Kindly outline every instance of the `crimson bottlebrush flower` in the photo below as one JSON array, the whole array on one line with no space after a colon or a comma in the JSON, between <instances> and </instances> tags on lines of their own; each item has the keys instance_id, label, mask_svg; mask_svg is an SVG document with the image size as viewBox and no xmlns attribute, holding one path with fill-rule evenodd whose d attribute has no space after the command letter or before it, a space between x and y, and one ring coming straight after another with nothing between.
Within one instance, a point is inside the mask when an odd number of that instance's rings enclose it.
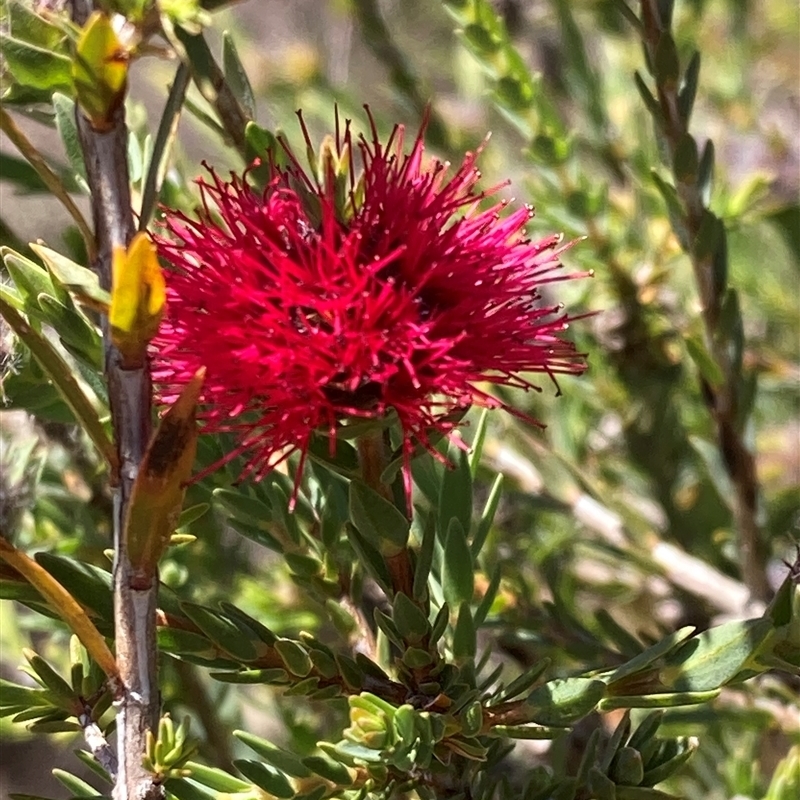
<instances>
[{"instance_id":1,"label":"crimson bottlebrush flower","mask_svg":"<svg viewBox=\"0 0 800 800\"><path fill-rule=\"evenodd\" d=\"M572 276L563 274L559 257L565 246L557 235L531 242L524 230L533 212L528 206L506 214L505 200L483 209L480 202L495 191L478 191L477 154L467 154L459 168L424 159L423 126L408 153L403 150L403 128L398 125L384 145L371 120L371 137L354 137L348 123L323 150L315 169L305 171L287 148L289 166L279 166L273 157L265 190L248 185L248 174L225 181L209 168L210 181L198 180L204 206L197 219L165 209L164 234L155 237L160 255L167 261L168 313L153 344L154 376L164 401L176 395L201 365L208 369L200 415L208 432L235 432L239 445L231 455L247 454L246 473L259 478L295 450L305 456L315 431L335 437L343 424L395 414L402 431L406 470L417 443L432 450L432 441L453 431L468 406L507 407L479 384L534 388L527 373L582 373L585 359L563 335L569 321L561 306L542 303L540 287ZM355 156L360 156L361 176L356 178Z\"/></svg>"}]
</instances>

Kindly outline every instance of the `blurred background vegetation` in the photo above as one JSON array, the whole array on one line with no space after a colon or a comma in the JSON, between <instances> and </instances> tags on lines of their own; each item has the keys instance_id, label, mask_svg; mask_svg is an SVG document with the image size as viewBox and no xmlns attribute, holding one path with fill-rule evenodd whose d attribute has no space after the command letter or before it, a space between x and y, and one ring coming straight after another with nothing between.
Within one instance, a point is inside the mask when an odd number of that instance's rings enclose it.
<instances>
[{"instance_id":1,"label":"blurred background vegetation","mask_svg":"<svg viewBox=\"0 0 800 800\"><path fill-rule=\"evenodd\" d=\"M332 128L334 106L362 127L366 102L385 133L398 121L414 133L430 101L429 152L454 161L493 132L481 161L486 186L513 179L504 194L536 207L531 236L559 231L579 242L564 256L569 269L595 276L559 286L559 297L574 312L594 314L572 325L572 333L589 357L590 372L534 395L514 399L548 427L541 432L503 415L492 415L475 501L481 507L497 472L506 475L503 498L484 553L478 585L501 567L501 588L481 637L514 674L548 655L556 673L612 664L619 658L618 627L647 639L688 624L704 628L724 618L757 614L742 581L733 494L701 385L705 362L691 343L702 338L701 306L690 260L681 249L653 173L668 177L650 115L634 83L634 71L646 74L642 43L613 0L503 0L486 5L503 19L512 45L531 72L541 74L537 119L559 135L535 136L530 116L517 113L458 17L458 3L362 0L249 0L215 10L207 37L218 54L223 30L229 31L252 84L257 122L299 144L295 110L301 109L316 139ZM699 143L714 141L716 168L710 207L727 229L728 281L739 292L742 326L741 370L753 399L741 436L756 457L763 570L771 587L779 586L800 533L800 144L799 9L792 0L678 0L672 26L682 66L697 49L703 59L690 130ZM25 551L46 550L104 566L110 502L98 461L56 394L2 328L3 390L0 519ZM668 787L688 798L764 797L773 769L799 735L797 685L768 676L726 691L711 706L670 711L663 725L671 735L702 733L699 751ZM326 612L294 583L284 562L225 526L222 514L209 513L186 526L198 543L169 551L161 579L184 597L205 603L224 598L247 609L277 633L326 632ZM203 737L202 754L212 764L227 765L238 745L227 732L238 726L302 753L343 728L344 709L284 697L267 687L232 687L181 661L164 660L165 708L192 716ZM27 253L26 243L40 239L80 260L79 238L69 219L5 139L0 154L0 243ZM207 121L213 111L192 85L164 186L164 202L190 208L201 161L240 171L244 160ZM175 64L152 53L134 63L128 113L133 178L140 193L146 138L154 136ZM0 675L16 679L20 650L31 643L55 664L66 664L66 634L16 603L0 603ZM0 719L4 745L0 790L57 793L56 783L41 772L43 744ZM593 726L614 727L614 713L586 721L567 742L520 742L511 764L573 763ZM89 209L61 140L49 121L32 116L21 123L29 137L70 180L77 202ZM208 501L211 484L191 487L187 506ZM68 734L57 745L75 747Z\"/></svg>"}]
</instances>

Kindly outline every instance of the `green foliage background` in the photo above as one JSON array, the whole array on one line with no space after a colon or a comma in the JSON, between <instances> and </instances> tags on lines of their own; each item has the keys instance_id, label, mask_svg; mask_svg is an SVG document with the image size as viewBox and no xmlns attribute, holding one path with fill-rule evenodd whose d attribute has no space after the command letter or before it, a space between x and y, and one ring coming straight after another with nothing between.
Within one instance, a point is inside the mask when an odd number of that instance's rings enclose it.
<instances>
[{"instance_id":1,"label":"green foliage background","mask_svg":"<svg viewBox=\"0 0 800 800\"><path fill-rule=\"evenodd\" d=\"M620 665L646 645L687 624L704 629L725 619L761 615L741 582L734 495L701 384L720 378L706 347L696 278L670 222L668 195L658 184L675 180L633 72L652 87L638 35L614 1L407 2L239 3L205 16L188 0L168 4L172 17L204 23L213 53L227 52L228 77L265 131L280 129L298 145L294 111L300 107L317 140L333 126L333 106L363 127L367 102L385 133L399 120L413 133L430 101L429 151L454 161L493 132L481 161L487 187L511 177L508 196L536 206L531 236L558 231L579 242L564 257L571 268L594 275L559 287L559 297L573 310L593 312L571 330L591 363L588 374L513 401L548 426L543 433L502 414L492 414L472 497L479 515L498 473L505 475L501 500L474 576L477 600L502 576L477 644L512 677L550 658L549 678ZM702 58L690 131L700 145L713 140L716 170L707 203L727 230L728 284L737 290L741 316L725 341L737 366L742 440L756 455L764 570L773 589L781 585L797 539L800 508L800 293L798 6L788 0L697 0L676 3L672 28L682 70L696 49ZM110 499L100 458L36 363L3 326L2 528L20 550L66 556L108 570ZM237 472L234 466L189 490L182 530L198 540L170 550L161 565L161 580L184 601L235 603L282 637L308 631L324 641L338 640L330 613L288 562L229 525L245 493L258 500L260 489L231 489ZM664 788L687 798L788 798L772 779L777 765L799 738L797 679L770 673L726 689L711 704L667 710L660 736L699 736L699 750ZM270 687L220 683L192 663L163 659L163 704L176 720L189 714L204 763L227 768L247 750L230 732L239 727L306 755L320 738L337 741L346 722L346 705L289 697ZM26 242L43 238L49 246L84 264L80 236L30 165L5 140L0 158L0 244L35 259ZM192 208L200 159L240 171L256 139L232 143L208 101L191 84L160 199L170 206ZM176 64L153 53L133 62L128 114L134 206L141 204L157 129ZM58 115L31 107L7 56L4 102L84 209L85 183L79 155ZM21 649L32 646L65 675L70 669L65 628L17 603L0 603L1 676L16 681ZM593 729L611 732L622 712L588 715L567 738L520 743L508 762L510 778L540 763L574 775ZM88 364L100 365L100 339L82 334L81 379L102 397ZM38 752L23 727L0 720L8 754ZM29 777L4 767L9 789L35 791ZM220 35L226 29L249 78L251 95ZM208 460L221 443L205 441L198 458ZM73 749L74 736L60 733L53 744ZM479 420L473 413L466 437L471 438Z\"/></svg>"}]
</instances>

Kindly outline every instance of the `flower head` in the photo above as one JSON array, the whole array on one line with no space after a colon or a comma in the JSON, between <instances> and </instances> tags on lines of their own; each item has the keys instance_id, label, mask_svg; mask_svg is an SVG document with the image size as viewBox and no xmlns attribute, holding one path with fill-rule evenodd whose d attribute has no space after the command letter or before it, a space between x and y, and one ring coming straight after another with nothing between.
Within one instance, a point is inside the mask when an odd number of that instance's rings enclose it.
<instances>
[{"instance_id":1,"label":"flower head","mask_svg":"<svg viewBox=\"0 0 800 800\"><path fill-rule=\"evenodd\" d=\"M201 364L208 368L201 413L207 432L236 432L239 452L248 455L246 472L260 477L295 449L305 454L316 431L335 437L341 426L360 418L380 420L393 413L401 426L406 466L417 443L431 450L433 438L450 434L468 406L507 407L478 384L534 388L526 373L581 373L585 360L563 336L568 320L560 305L543 305L539 292L542 285L565 279L558 257L565 248L557 235L531 242L524 231L533 211L528 206L506 214L504 200L482 209L481 204L492 192L478 191L477 154L467 154L459 169L424 159L423 128L406 154L401 125L382 144L373 123L370 138L353 136L349 124L338 130L335 139L326 143L313 169L305 171L287 148L288 167L270 161L270 177L263 191L248 185L248 174L225 181L210 169L210 181L199 180L204 206L197 219L166 209L163 234L156 237L159 253L168 263L168 314L153 345L154 375L164 400L178 393ZM355 157L360 159L361 177L355 177Z\"/></svg>"}]
</instances>

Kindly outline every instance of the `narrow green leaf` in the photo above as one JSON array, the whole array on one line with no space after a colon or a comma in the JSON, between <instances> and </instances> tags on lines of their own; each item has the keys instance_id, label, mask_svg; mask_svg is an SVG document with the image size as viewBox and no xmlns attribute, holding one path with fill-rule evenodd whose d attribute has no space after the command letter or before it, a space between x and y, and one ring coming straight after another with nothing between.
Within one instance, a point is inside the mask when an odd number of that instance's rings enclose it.
<instances>
[{"instance_id":1,"label":"narrow green leaf","mask_svg":"<svg viewBox=\"0 0 800 800\"><path fill-rule=\"evenodd\" d=\"M473 557L477 559L485 543L492 526L501 497L504 478L503 474L498 474L495 478L491 488L474 536L470 546Z\"/></svg>"},{"instance_id":2,"label":"narrow green leaf","mask_svg":"<svg viewBox=\"0 0 800 800\"><path fill-rule=\"evenodd\" d=\"M421 546L417 554L412 591L415 599L420 602L425 602L428 596L428 580L432 566L436 541L436 530L435 517L433 513L429 513L426 517Z\"/></svg>"},{"instance_id":3,"label":"narrow green leaf","mask_svg":"<svg viewBox=\"0 0 800 800\"><path fill-rule=\"evenodd\" d=\"M419 642L430 630L430 625L426 616L419 607L412 602L404 593L398 592L393 599L393 611L392 618L403 639L414 642Z\"/></svg>"},{"instance_id":4,"label":"narrow green leaf","mask_svg":"<svg viewBox=\"0 0 800 800\"><path fill-rule=\"evenodd\" d=\"M69 683L57 673L47 661L30 649L24 648L23 654L31 667L60 708L71 713L81 708L81 703Z\"/></svg>"},{"instance_id":5,"label":"narrow green leaf","mask_svg":"<svg viewBox=\"0 0 800 800\"><path fill-rule=\"evenodd\" d=\"M549 659L542 659L536 664L524 671L515 679L500 691L492 700L493 705L502 702L507 702L526 692L531 691L533 686L545 672L551 663Z\"/></svg>"},{"instance_id":6,"label":"narrow green leaf","mask_svg":"<svg viewBox=\"0 0 800 800\"><path fill-rule=\"evenodd\" d=\"M379 608L375 608L373 614L375 622L378 627L394 645L402 651L406 646L403 637L392 619Z\"/></svg>"},{"instance_id":7,"label":"narrow green leaf","mask_svg":"<svg viewBox=\"0 0 800 800\"><path fill-rule=\"evenodd\" d=\"M673 776L694 754L696 750L696 746L689 745L686 749L667 761L651 769L646 769L642 777L641 783L646 786L653 786ZM800 780L798 783L798 790L800 790Z\"/></svg>"},{"instance_id":8,"label":"narrow green leaf","mask_svg":"<svg viewBox=\"0 0 800 800\"><path fill-rule=\"evenodd\" d=\"M462 602L459 609L458 616L454 629L453 636L453 656L456 662L460 663L470 659L474 659L477 647L475 627L471 612L470 607L468 602Z\"/></svg>"},{"instance_id":9,"label":"narrow green leaf","mask_svg":"<svg viewBox=\"0 0 800 800\"><path fill-rule=\"evenodd\" d=\"M471 602L474 590L474 581L473 560L463 527L457 518L452 518L449 523L444 546L442 570L442 587L445 599L452 609L460 606L462 602Z\"/></svg>"},{"instance_id":10,"label":"narrow green leaf","mask_svg":"<svg viewBox=\"0 0 800 800\"><path fill-rule=\"evenodd\" d=\"M78 134L78 127L75 121L75 101L70 97L57 91L53 96L53 109L55 113L57 129L73 174L81 189L84 193L89 194L89 187L86 181L86 166L83 160L83 152Z\"/></svg>"},{"instance_id":11,"label":"narrow green leaf","mask_svg":"<svg viewBox=\"0 0 800 800\"><path fill-rule=\"evenodd\" d=\"M290 677L286 670L279 668L263 668L265 669L245 670L237 672L211 672L210 677L217 681L225 683L250 684L286 685L290 683Z\"/></svg>"},{"instance_id":12,"label":"narrow green leaf","mask_svg":"<svg viewBox=\"0 0 800 800\"><path fill-rule=\"evenodd\" d=\"M694 632L695 628L691 626L686 626L669 635L619 667L606 678L610 693L614 694L614 684L618 683L624 679L643 671L664 656L673 651Z\"/></svg>"},{"instance_id":13,"label":"narrow green leaf","mask_svg":"<svg viewBox=\"0 0 800 800\"><path fill-rule=\"evenodd\" d=\"M689 356L695 364L704 380L713 388L718 388L722 386L725 380L723 371L719 365L706 348L705 345L698 336L685 336L684 340Z\"/></svg>"},{"instance_id":14,"label":"narrow green leaf","mask_svg":"<svg viewBox=\"0 0 800 800\"><path fill-rule=\"evenodd\" d=\"M476 427L474 436L471 443L471 448L468 457L471 477L474 480L480 465L486 434L488 429L489 409L482 409Z\"/></svg>"},{"instance_id":15,"label":"narrow green leaf","mask_svg":"<svg viewBox=\"0 0 800 800\"><path fill-rule=\"evenodd\" d=\"M497 725L492 727L492 733L501 736L506 736L513 739L530 740L549 740L564 735L567 729L560 727L555 728L535 725Z\"/></svg>"},{"instance_id":16,"label":"narrow green leaf","mask_svg":"<svg viewBox=\"0 0 800 800\"><path fill-rule=\"evenodd\" d=\"M239 57L233 39L228 31L223 31L223 69L226 81L237 99L240 103L250 119L256 119L256 107L254 94L248 77Z\"/></svg>"},{"instance_id":17,"label":"narrow green leaf","mask_svg":"<svg viewBox=\"0 0 800 800\"><path fill-rule=\"evenodd\" d=\"M235 760L233 764L248 780L275 798L295 798L295 790L284 775L274 768L257 762L246 760Z\"/></svg>"},{"instance_id":18,"label":"narrow green leaf","mask_svg":"<svg viewBox=\"0 0 800 800\"><path fill-rule=\"evenodd\" d=\"M354 525L348 523L345 527L351 545L356 552L360 564L365 567L371 576L390 597L392 593L392 579L385 561L375 546L363 537Z\"/></svg>"},{"instance_id":19,"label":"narrow green leaf","mask_svg":"<svg viewBox=\"0 0 800 800\"><path fill-rule=\"evenodd\" d=\"M227 617L236 621L240 626L244 625L248 629L254 633L260 640L269 646L273 646L278 638L274 633L260 622L232 604L222 600L220 607Z\"/></svg>"},{"instance_id":20,"label":"narrow green leaf","mask_svg":"<svg viewBox=\"0 0 800 800\"><path fill-rule=\"evenodd\" d=\"M309 768L314 774L341 786L350 786L354 781L354 777L345 765L326 756L310 756L303 759L303 764Z\"/></svg>"},{"instance_id":21,"label":"narrow green leaf","mask_svg":"<svg viewBox=\"0 0 800 800\"><path fill-rule=\"evenodd\" d=\"M89 797L96 798L100 793L90 785L81 779L61 769L56 768L52 770L52 775L71 792L74 797Z\"/></svg>"},{"instance_id":22,"label":"narrow green leaf","mask_svg":"<svg viewBox=\"0 0 800 800\"><path fill-rule=\"evenodd\" d=\"M472 515L472 475L468 455L466 451L451 442L449 447L448 458L450 465L445 470L440 487L438 508L439 512L438 522L440 536L444 537L448 530L448 526L453 518L457 519L463 528L465 535L469 535Z\"/></svg>"},{"instance_id":23,"label":"narrow green leaf","mask_svg":"<svg viewBox=\"0 0 800 800\"><path fill-rule=\"evenodd\" d=\"M435 618L431 628L430 641L433 646L443 635L447 627L449 620L449 608L446 602L440 609Z\"/></svg>"},{"instance_id":24,"label":"narrow green leaf","mask_svg":"<svg viewBox=\"0 0 800 800\"><path fill-rule=\"evenodd\" d=\"M46 320L56 331L66 349L89 366L95 368L98 372L102 370L103 356L103 346L101 338L94 327L77 309L68 307L51 296L42 294L38 299L39 305Z\"/></svg>"},{"instance_id":25,"label":"narrow green leaf","mask_svg":"<svg viewBox=\"0 0 800 800\"><path fill-rule=\"evenodd\" d=\"M406 547L410 529L410 522L393 504L361 481L353 480L350 486L349 504L351 521L365 539L385 555L394 555Z\"/></svg>"},{"instance_id":26,"label":"narrow green leaf","mask_svg":"<svg viewBox=\"0 0 800 800\"><path fill-rule=\"evenodd\" d=\"M190 771L191 779L218 792L235 793L250 791L252 788L250 784L227 773L221 769L206 766L189 760L184 767Z\"/></svg>"},{"instance_id":27,"label":"narrow green leaf","mask_svg":"<svg viewBox=\"0 0 800 800\"><path fill-rule=\"evenodd\" d=\"M643 33L643 27L641 22L625 0L612 0L613 5L620 13L635 29L639 34Z\"/></svg>"},{"instance_id":28,"label":"narrow green leaf","mask_svg":"<svg viewBox=\"0 0 800 800\"><path fill-rule=\"evenodd\" d=\"M500 584L502 573L501 565L497 564L493 570L492 577L484 595L474 615L474 622L477 629L484 623L494 601L496 597Z\"/></svg>"},{"instance_id":29,"label":"narrow green leaf","mask_svg":"<svg viewBox=\"0 0 800 800\"><path fill-rule=\"evenodd\" d=\"M187 90L191 77L190 67L181 61L176 71L161 118L150 158L143 188L139 225L140 232L146 230L158 200L169 163L173 144L175 140Z\"/></svg>"},{"instance_id":30,"label":"narrow green leaf","mask_svg":"<svg viewBox=\"0 0 800 800\"><path fill-rule=\"evenodd\" d=\"M288 752L279 748L266 740L244 731L236 730L233 735L273 766L289 775L299 778L306 778L312 776L312 771L301 762L299 758Z\"/></svg>"},{"instance_id":31,"label":"narrow green leaf","mask_svg":"<svg viewBox=\"0 0 800 800\"><path fill-rule=\"evenodd\" d=\"M701 61L700 52L694 51L688 64L682 80L682 84L678 96L677 105L680 118L685 128L688 128L693 108L697 90Z\"/></svg>"},{"instance_id":32,"label":"narrow green leaf","mask_svg":"<svg viewBox=\"0 0 800 800\"><path fill-rule=\"evenodd\" d=\"M571 678L563 680L557 679L549 682L535 689L528 697L525 702L526 715L531 721L544 726L565 726L577 721L593 711L605 695L606 687L603 682L586 678Z\"/></svg>"},{"instance_id":33,"label":"narrow green leaf","mask_svg":"<svg viewBox=\"0 0 800 800\"><path fill-rule=\"evenodd\" d=\"M663 120L663 115L660 106L638 71L634 73L634 83L646 107L657 124L661 124Z\"/></svg>"},{"instance_id":34,"label":"narrow green leaf","mask_svg":"<svg viewBox=\"0 0 800 800\"><path fill-rule=\"evenodd\" d=\"M638 708L648 709L664 709L692 705L705 704L716 698L719 694L719 690L701 692L675 692L655 693L625 696L613 696L603 699L599 704L599 708L603 711Z\"/></svg>"},{"instance_id":35,"label":"narrow green leaf","mask_svg":"<svg viewBox=\"0 0 800 800\"><path fill-rule=\"evenodd\" d=\"M57 252L39 244L32 244L31 248L42 260L52 276L80 301L98 310L107 311L110 304L110 293L100 287L98 276L94 271L78 264Z\"/></svg>"},{"instance_id":36,"label":"narrow green leaf","mask_svg":"<svg viewBox=\"0 0 800 800\"><path fill-rule=\"evenodd\" d=\"M680 70L679 58L675 42L668 30L663 30L659 38L654 57L654 74L659 84L666 87L677 86Z\"/></svg>"},{"instance_id":37,"label":"narrow green leaf","mask_svg":"<svg viewBox=\"0 0 800 800\"><path fill-rule=\"evenodd\" d=\"M253 660L258 656L253 644L235 624L220 613L196 604L183 601L180 606L183 611L212 642L234 658L245 662Z\"/></svg>"},{"instance_id":38,"label":"narrow green leaf","mask_svg":"<svg viewBox=\"0 0 800 800\"><path fill-rule=\"evenodd\" d=\"M686 225L683 206L674 186L668 183L655 171L652 172L653 179L666 204L672 227L684 251L690 252L691 243Z\"/></svg>"},{"instance_id":39,"label":"narrow green leaf","mask_svg":"<svg viewBox=\"0 0 800 800\"><path fill-rule=\"evenodd\" d=\"M713 140L709 139L704 144L697 171L697 184L703 204L707 206L710 204L713 186L715 155Z\"/></svg>"},{"instance_id":40,"label":"narrow green leaf","mask_svg":"<svg viewBox=\"0 0 800 800\"><path fill-rule=\"evenodd\" d=\"M677 181L684 184L694 184L697 178L699 159L697 144L694 138L688 133L684 133L679 139L674 151L673 160L673 171Z\"/></svg>"}]
</instances>

